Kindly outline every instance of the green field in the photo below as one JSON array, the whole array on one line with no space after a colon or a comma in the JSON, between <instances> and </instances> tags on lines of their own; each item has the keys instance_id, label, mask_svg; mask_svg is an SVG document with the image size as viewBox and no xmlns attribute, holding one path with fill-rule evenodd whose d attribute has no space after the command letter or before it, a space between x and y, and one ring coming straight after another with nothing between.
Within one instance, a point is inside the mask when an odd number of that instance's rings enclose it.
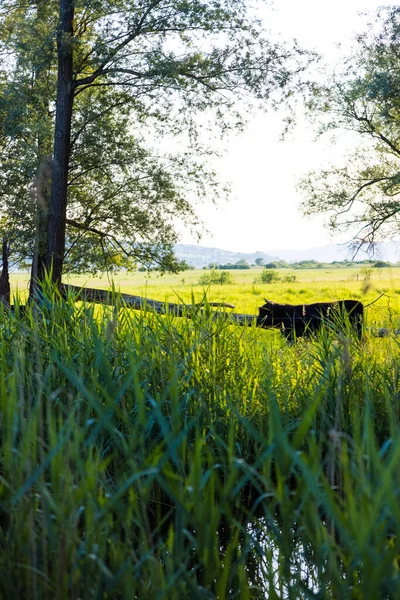
<instances>
[{"instance_id":1,"label":"green field","mask_svg":"<svg viewBox=\"0 0 400 600\"><path fill-rule=\"evenodd\" d=\"M214 322L206 312L192 312L190 320L124 309L120 311L57 299L49 289L40 308L13 315L0 307L0 598L58 599L223 600L234 599L395 599L400 597L400 339L390 331L399 325L398 287L399 269L383 269L367 273L350 269L296 271L296 283L255 284L259 271L231 272L237 283L205 289L195 284L203 271L192 271L176 276L146 278L144 274L117 277L114 284L122 290L160 300L201 300L205 292L210 301L223 300L236 304L235 311L255 314L265 298L295 303L356 297L367 303L387 294L368 309L368 323L387 326L389 335L381 339L368 330L361 341L345 328L324 331L290 345L279 332L235 326L223 319ZM107 279L71 279L73 284L107 287ZM13 289L25 290L26 277L13 275Z\"/></svg>"},{"instance_id":2,"label":"green field","mask_svg":"<svg viewBox=\"0 0 400 600\"><path fill-rule=\"evenodd\" d=\"M230 271L235 283L231 285L214 285L207 287L198 285L198 280L206 271L197 269L174 275L168 274L161 276L155 272L149 275L141 272L117 274L114 278L85 276L65 278L66 282L80 286L108 289L112 282L119 291L162 301L178 302L182 301L191 303L193 294L196 302L200 302L206 294L209 301L229 302L235 304L235 312L256 314L258 307L264 304L264 297L277 302L298 304L304 302L332 301L338 299L357 299L367 304L374 301L383 292L391 298L383 297L368 312L368 321L372 323L381 323L387 320L386 312L388 307L396 314L400 309L400 267L373 269L355 266L350 268L301 269L286 269L277 271L282 279L289 276L296 276L296 282L285 283L281 281L270 284L254 283L260 276L262 269L257 267L242 271L234 270ZM15 274L11 276L13 291L17 290L24 296L28 287L28 274Z\"/></svg>"}]
</instances>

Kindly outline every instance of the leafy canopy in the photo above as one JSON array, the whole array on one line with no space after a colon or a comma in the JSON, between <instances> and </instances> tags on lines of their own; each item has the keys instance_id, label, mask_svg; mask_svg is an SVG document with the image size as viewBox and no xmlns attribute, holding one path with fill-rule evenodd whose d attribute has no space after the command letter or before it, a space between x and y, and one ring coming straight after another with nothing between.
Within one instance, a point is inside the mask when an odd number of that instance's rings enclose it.
<instances>
[{"instance_id":1,"label":"leafy canopy","mask_svg":"<svg viewBox=\"0 0 400 600\"><path fill-rule=\"evenodd\" d=\"M178 238L176 221L181 220L188 226L199 227L196 206L205 197L216 200L226 189L219 187L211 162L213 154L204 142L216 135L243 128L246 111L256 102L264 104L277 89L281 95L290 95L298 82L295 76L305 68L307 58L296 48L287 48L271 43L264 35L261 25L250 13L244 0L190 0L153 0L121 1L75 0L73 33L63 35L61 42L66 52L72 51L74 99L68 180L68 197L64 270L77 272L157 263L163 268L179 268L171 250ZM60 2L55 0L4 0L0 13L0 144L2 172L1 176L0 211L7 221L6 227L13 232L14 250L22 260L33 255L36 212L43 210L41 228L46 227L46 196L38 172L53 150L57 72L57 35Z\"/></svg>"},{"instance_id":2,"label":"leafy canopy","mask_svg":"<svg viewBox=\"0 0 400 600\"><path fill-rule=\"evenodd\" d=\"M320 87L310 106L312 112L321 122L320 132L345 131L355 133L360 141L360 145L354 153L347 157L345 166L335 166L308 174L299 185L307 198L303 209L307 214L326 213L330 215L330 227L334 230L345 230L351 232L355 249L366 246L371 249L376 242L399 233L400 225L400 7L393 7L379 10L377 23L372 29L358 37L354 53L347 59L341 72L332 77L329 84Z\"/></svg>"}]
</instances>

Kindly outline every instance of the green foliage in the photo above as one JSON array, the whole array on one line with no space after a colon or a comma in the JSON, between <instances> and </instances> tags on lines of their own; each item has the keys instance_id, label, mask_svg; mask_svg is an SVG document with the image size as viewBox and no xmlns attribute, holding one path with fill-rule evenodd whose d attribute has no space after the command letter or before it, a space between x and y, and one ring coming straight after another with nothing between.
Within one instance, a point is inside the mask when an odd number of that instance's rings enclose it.
<instances>
[{"instance_id":1,"label":"green foliage","mask_svg":"<svg viewBox=\"0 0 400 600\"><path fill-rule=\"evenodd\" d=\"M293 263L292 264L291 266L296 269L311 269L316 268L319 263L318 264L316 260L305 259L305 260L298 261Z\"/></svg>"},{"instance_id":2,"label":"green foliage","mask_svg":"<svg viewBox=\"0 0 400 600\"><path fill-rule=\"evenodd\" d=\"M380 260L375 262L374 261L373 266L375 268L385 268L390 267L392 266L390 262Z\"/></svg>"},{"instance_id":3,"label":"green foliage","mask_svg":"<svg viewBox=\"0 0 400 600\"><path fill-rule=\"evenodd\" d=\"M240 259L234 264L234 268L248 269L251 267L245 259Z\"/></svg>"},{"instance_id":4,"label":"green foliage","mask_svg":"<svg viewBox=\"0 0 400 600\"><path fill-rule=\"evenodd\" d=\"M234 279L231 273L226 271L220 272L216 269L212 269L208 272L203 274L198 280L198 285L209 286L207 285L216 284L224 285L227 284L234 284Z\"/></svg>"},{"instance_id":5,"label":"green foliage","mask_svg":"<svg viewBox=\"0 0 400 600\"><path fill-rule=\"evenodd\" d=\"M261 273L260 276L259 281L262 283L272 283L276 282L280 279L280 275L274 269L270 269L266 267L265 267Z\"/></svg>"},{"instance_id":6,"label":"green foliage","mask_svg":"<svg viewBox=\"0 0 400 600\"><path fill-rule=\"evenodd\" d=\"M324 331L313 340L289 346L262 330L238 327L195 310L187 320L124 309L97 309L47 294L41 307L20 317L1 310L0 345L2 441L0 448L0 593L3 598L164 598L170 600L201 598L309 598L318 594L324 599L395 598L400 594L398 530L400 526L398 465L400 453L399 416L397 405L400 347L395 339L358 341Z\"/></svg>"},{"instance_id":7,"label":"green foliage","mask_svg":"<svg viewBox=\"0 0 400 600\"><path fill-rule=\"evenodd\" d=\"M54 130L57 108L57 37L60 2L55 0L22 3L18 0L4 0L0 15L0 216L7 216L7 236L13 239L12 250L17 263L32 258L34 244L35 218L40 211L42 232L59 225L63 231L55 238L66 238L65 249L55 252L58 262L64 252L65 271L79 273L134 268L138 263L176 272L182 266L174 259L173 246L178 239L177 224L179 220L189 227L200 226L195 208L201 198L218 199L227 195L227 187L219 182L212 166L213 151L202 143L200 134L207 126L208 137L243 128L246 110L255 102L265 102L274 90L290 95L290 84L305 67L307 56L296 48L285 48L265 39L260 24L248 10L244 0L234 0L227 3L172 0L167 6L164 2L80 1L64 3L75 9L73 33L62 42L72 54L72 76L66 87L73 96L71 145L64 151L71 159L63 178L53 174L51 182L68 180L67 226L53 222L55 211L46 212L52 195L44 194L38 173L44 160L53 155L53 138L67 139Z\"/></svg>"},{"instance_id":8,"label":"green foliage","mask_svg":"<svg viewBox=\"0 0 400 600\"><path fill-rule=\"evenodd\" d=\"M220 264L215 268L222 270L245 270L250 269L250 265L243 258L235 263L232 263Z\"/></svg>"},{"instance_id":9,"label":"green foliage","mask_svg":"<svg viewBox=\"0 0 400 600\"><path fill-rule=\"evenodd\" d=\"M287 283L292 283L296 282L297 278L297 276L293 274L294 275L289 275L285 276L282 278L282 282Z\"/></svg>"},{"instance_id":10,"label":"green foliage","mask_svg":"<svg viewBox=\"0 0 400 600\"><path fill-rule=\"evenodd\" d=\"M207 264L209 265L205 267L202 268L205 269L210 269L214 270L218 269L223 270L246 270L250 269L250 265L248 263L245 259L241 259L234 263L219 264L215 262Z\"/></svg>"},{"instance_id":11,"label":"green foliage","mask_svg":"<svg viewBox=\"0 0 400 600\"><path fill-rule=\"evenodd\" d=\"M376 242L399 232L400 194L399 162L400 156L400 102L398 93L400 82L400 10L397 5L378 10L373 27L369 27L368 32L358 36L352 52L339 71L329 75L329 81L316 89L310 104L311 117L320 121L322 133L352 131L358 138L361 146L353 153L346 157L345 165L331 165L304 178L301 184L305 197L304 211L308 214L327 213L330 219L329 224L333 230L349 230L353 238L355 249L365 246L369 251Z\"/></svg>"}]
</instances>

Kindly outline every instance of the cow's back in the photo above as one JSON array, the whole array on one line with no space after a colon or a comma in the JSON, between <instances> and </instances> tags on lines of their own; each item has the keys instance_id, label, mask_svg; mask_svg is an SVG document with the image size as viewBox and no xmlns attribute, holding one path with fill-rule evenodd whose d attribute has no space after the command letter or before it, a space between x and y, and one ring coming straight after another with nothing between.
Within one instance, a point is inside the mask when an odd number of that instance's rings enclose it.
<instances>
[{"instance_id":1,"label":"cow's back","mask_svg":"<svg viewBox=\"0 0 400 600\"><path fill-rule=\"evenodd\" d=\"M264 328L279 328L286 336L292 336L294 332L296 336L302 336L308 331L312 332L320 329L323 322L334 322L344 317L348 318L351 324L356 330L359 337L362 335L362 327L364 312L364 307L362 303L356 300L340 300L333 302L323 302L308 304L300 304L296 305L288 304L281 304L269 301L259 309L259 315L257 321L257 325Z\"/></svg>"}]
</instances>

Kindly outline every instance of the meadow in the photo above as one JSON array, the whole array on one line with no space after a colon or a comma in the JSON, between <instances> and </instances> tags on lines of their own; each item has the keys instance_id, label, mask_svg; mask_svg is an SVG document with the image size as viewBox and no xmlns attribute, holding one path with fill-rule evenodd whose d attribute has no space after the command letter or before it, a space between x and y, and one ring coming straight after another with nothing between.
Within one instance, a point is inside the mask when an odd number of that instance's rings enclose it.
<instances>
[{"instance_id":1,"label":"meadow","mask_svg":"<svg viewBox=\"0 0 400 600\"><path fill-rule=\"evenodd\" d=\"M177 276L118 275L114 285L122 291L159 300L227 301L236 304L235 312L255 314L265 298L296 303L352 297L370 303L382 293L387 294L368 308L367 326L388 327L388 336L379 339L368 329L360 342L348 328L324 329L317 335L289 345L279 332L232 325L224 319L213 321L209 311L192 310L188 319L133 311L120 306L118 310L60 299L50 287L41 306L22 315L0 310L0 598L43 599L266 599L378 599L400 598L400 339L393 332L399 325L400 269L359 270L351 268L296 271L296 282L254 283L260 271L232 272L236 284L204 288L196 284L203 271L189 271ZM108 286L107 278L79 277L70 283L102 288ZM26 278L21 274L13 276L13 289L24 293Z\"/></svg>"},{"instance_id":2,"label":"meadow","mask_svg":"<svg viewBox=\"0 0 400 600\"><path fill-rule=\"evenodd\" d=\"M201 302L206 294L208 301L229 302L235 304L235 312L253 314L257 313L265 298L278 302L295 304L343 299L356 299L368 304L375 301L383 292L391 298L384 297L368 311L368 322L373 324L386 322L400 312L400 267L382 268L378 269L358 265L351 267L312 269L287 269L277 270L281 280L270 284L254 283L260 276L263 269L254 267L248 270L230 270L234 283L229 285L220 285L204 286L198 284L199 278L208 271L197 269L175 274L165 274L137 272L131 273L121 273L109 278L105 275L98 277L86 275L66 277L65 282L80 286L108 289L113 283L117 291L128 293L162 301L191 303L193 298L197 302ZM28 288L28 274L20 273L11 276L12 288L24 298ZM296 282L281 281L295 275Z\"/></svg>"}]
</instances>

